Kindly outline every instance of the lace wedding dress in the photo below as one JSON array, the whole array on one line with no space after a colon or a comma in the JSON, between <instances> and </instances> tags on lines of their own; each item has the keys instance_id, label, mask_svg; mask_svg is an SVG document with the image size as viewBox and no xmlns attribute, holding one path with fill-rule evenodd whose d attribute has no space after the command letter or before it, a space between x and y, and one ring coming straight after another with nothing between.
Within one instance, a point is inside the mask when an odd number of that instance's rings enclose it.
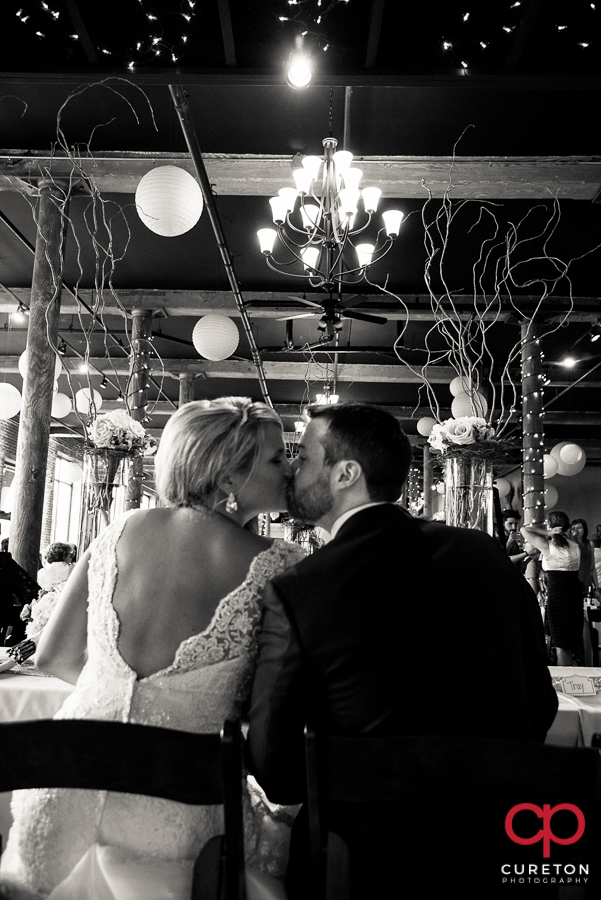
<instances>
[{"instance_id":1,"label":"lace wedding dress","mask_svg":"<svg viewBox=\"0 0 601 900\"><path fill-rule=\"evenodd\" d=\"M195 807L155 798L96 791L47 789L14 792L12 808L14 821L0 865L0 890L10 900L23 900L139 897L183 900L190 895L193 862L203 844L222 829L222 807ZM260 613L259 602L265 582L303 557L305 552L297 545L278 540L254 559L243 583L220 601L208 628L182 642L171 665L141 680L118 652L119 620L111 602L117 578L116 546L130 512L108 527L97 541L89 562L88 657L74 690L55 718L109 719L205 733L219 731L226 717L236 716L251 687ZM265 853L260 810L255 829L245 826L250 863L270 871L269 861L261 867L260 856ZM254 795L255 813L262 806ZM140 887L132 892L132 881ZM245 813L250 817L250 802Z\"/></svg>"}]
</instances>

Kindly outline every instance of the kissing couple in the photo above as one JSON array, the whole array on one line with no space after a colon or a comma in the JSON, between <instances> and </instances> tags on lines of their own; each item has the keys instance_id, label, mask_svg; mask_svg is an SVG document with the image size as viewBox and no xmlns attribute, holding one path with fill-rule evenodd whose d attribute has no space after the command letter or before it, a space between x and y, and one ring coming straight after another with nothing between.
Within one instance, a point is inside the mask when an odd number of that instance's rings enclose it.
<instances>
[{"instance_id":1,"label":"kissing couple","mask_svg":"<svg viewBox=\"0 0 601 900\"><path fill-rule=\"evenodd\" d=\"M38 644L36 666L76 685L56 717L113 719L199 732L219 732L224 720L249 708L248 765L270 802L300 804L305 798L303 732L308 717L324 732L337 735L467 734L542 741L556 713L557 699L547 667L541 618L535 596L503 552L488 535L415 519L397 504L412 458L410 442L394 416L373 406L349 404L313 408L295 460L289 464L278 414L266 404L233 397L186 403L167 422L156 457L157 508L130 512L109 525L81 557ZM12 900L70 900L74 897L148 898L147 885L153 883L152 897L189 900L194 859L205 842L221 831L220 810L128 795L54 789L14 792L13 824L0 867L0 889ZM328 809L328 826L342 835L350 850L352 897L386 896L398 862L398 812L365 803L359 812L340 803ZM259 815L246 831L249 898L284 896L285 841L264 838ZM294 517L329 530L331 541L308 557L298 545L259 536L248 526L259 513L289 509ZM434 716L420 689L407 689L406 678L421 672L431 685L469 677L474 670L480 674L464 705L438 704ZM301 811L294 826L286 885L289 897L306 897L306 822ZM430 652L429 623L444 615L447 620L448 661ZM129 863L127 894L109 888L111 869ZM501 634L503 666L491 654L487 639L493 627Z\"/></svg>"}]
</instances>

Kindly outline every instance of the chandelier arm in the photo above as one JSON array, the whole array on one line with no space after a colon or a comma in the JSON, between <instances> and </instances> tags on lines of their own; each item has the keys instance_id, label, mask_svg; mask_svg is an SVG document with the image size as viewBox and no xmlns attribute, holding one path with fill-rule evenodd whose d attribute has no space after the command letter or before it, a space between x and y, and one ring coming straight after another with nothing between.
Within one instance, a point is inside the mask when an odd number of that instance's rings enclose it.
<instances>
[{"instance_id":1,"label":"chandelier arm","mask_svg":"<svg viewBox=\"0 0 601 900\"><path fill-rule=\"evenodd\" d=\"M319 272L315 269L316 275L312 276L305 273L301 275L294 273L281 271L277 266L289 265L292 263L286 264L273 260L274 265L270 260L270 256L266 256L265 258L268 266L271 270L279 274L283 274L289 277L300 279L304 279L309 278L312 287L320 287L323 282L323 278ZM312 280L315 278L322 279L316 286Z\"/></svg>"},{"instance_id":2,"label":"chandelier arm","mask_svg":"<svg viewBox=\"0 0 601 900\"><path fill-rule=\"evenodd\" d=\"M365 224L359 228L348 232L349 238L366 230L371 223L373 216L372 211L367 213L368 218ZM379 230L378 237L380 233L383 229Z\"/></svg>"},{"instance_id":3,"label":"chandelier arm","mask_svg":"<svg viewBox=\"0 0 601 900\"><path fill-rule=\"evenodd\" d=\"M282 244L293 254L299 259L295 252L292 248L295 247L300 249L304 249L312 244L311 239L307 240L305 244L298 243L291 238L283 228L282 226L278 226L278 236Z\"/></svg>"},{"instance_id":4,"label":"chandelier arm","mask_svg":"<svg viewBox=\"0 0 601 900\"><path fill-rule=\"evenodd\" d=\"M352 286L360 284L364 280L365 276L365 267L360 267L362 268L349 271L345 272L339 275L333 276L333 281L340 285L345 285ZM354 280L347 280L347 276L356 272L361 272L362 270L363 274L360 278Z\"/></svg>"},{"instance_id":5,"label":"chandelier arm","mask_svg":"<svg viewBox=\"0 0 601 900\"><path fill-rule=\"evenodd\" d=\"M286 223L291 229L300 234L307 235L307 231L303 228L299 228L291 222L288 213ZM308 243L311 243L314 239L316 234L319 232L321 237L323 233L317 224L313 229L309 235L309 239ZM284 230L284 225L277 225L278 233L280 230Z\"/></svg>"}]
</instances>

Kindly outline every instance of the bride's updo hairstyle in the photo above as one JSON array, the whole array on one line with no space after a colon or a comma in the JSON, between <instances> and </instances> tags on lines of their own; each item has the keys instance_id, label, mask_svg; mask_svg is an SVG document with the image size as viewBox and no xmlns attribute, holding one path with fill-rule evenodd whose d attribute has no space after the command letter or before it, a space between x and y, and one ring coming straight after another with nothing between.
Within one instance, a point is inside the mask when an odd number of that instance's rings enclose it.
<instances>
[{"instance_id":1,"label":"bride's updo hairstyle","mask_svg":"<svg viewBox=\"0 0 601 900\"><path fill-rule=\"evenodd\" d=\"M163 432L155 459L155 482L162 505L174 507L204 507L211 509L215 507L219 480L236 472L248 472L248 479L252 478L257 458L264 441L266 425L273 424L282 427L280 418L274 410L266 404L243 397L223 397L211 401L205 400L189 402L177 410L168 421Z\"/></svg>"}]
</instances>

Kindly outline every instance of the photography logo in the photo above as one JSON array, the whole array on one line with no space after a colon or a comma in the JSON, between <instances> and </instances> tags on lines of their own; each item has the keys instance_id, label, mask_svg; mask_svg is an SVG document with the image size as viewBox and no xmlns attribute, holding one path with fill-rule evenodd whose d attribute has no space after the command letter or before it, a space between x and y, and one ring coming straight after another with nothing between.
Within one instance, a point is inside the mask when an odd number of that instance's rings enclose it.
<instances>
[{"instance_id":1,"label":"photography logo","mask_svg":"<svg viewBox=\"0 0 601 900\"><path fill-rule=\"evenodd\" d=\"M512 807L507 814L505 820L505 831L509 839L516 844L529 846L542 842L542 856L545 861L551 858L551 844L566 845L575 844L583 836L585 829L585 817L581 809L573 804L565 803L552 806L548 803L541 806L529 803L521 803ZM501 866L502 882L510 884L526 883L583 884L588 881L589 871L589 864L577 863L522 863L516 864L505 863ZM542 826L536 833L525 837L517 833L514 821L517 814L524 811L534 813L538 819L542 820ZM567 811L575 817L573 834L562 837L553 832L552 818L561 811ZM523 825L526 820L522 816L520 820Z\"/></svg>"}]
</instances>

